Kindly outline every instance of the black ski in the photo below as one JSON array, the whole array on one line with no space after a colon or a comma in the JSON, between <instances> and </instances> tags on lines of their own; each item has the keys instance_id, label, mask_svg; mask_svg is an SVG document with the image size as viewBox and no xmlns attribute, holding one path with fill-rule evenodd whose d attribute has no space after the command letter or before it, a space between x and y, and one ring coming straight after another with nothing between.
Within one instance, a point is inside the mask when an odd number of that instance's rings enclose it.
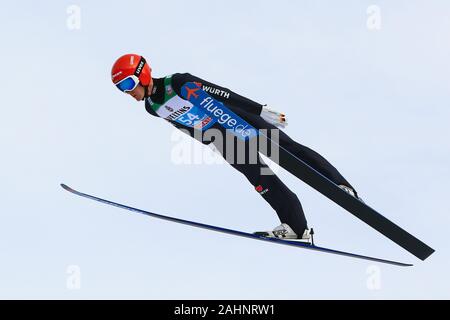
<instances>
[{"instance_id":1,"label":"black ski","mask_svg":"<svg viewBox=\"0 0 450 320\"><path fill-rule=\"evenodd\" d=\"M403 229L373 209L363 202L350 195L330 180L312 168L300 159L296 157L284 148L279 147L280 161L280 165L288 171L315 189L358 218L420 259L424 260L434 252L432 248Z\"/></svg>"},{"instance_id":2,"label":"black ski","mask_svg":"<svg viewBox=\"0 0 450 320\"><path fill-rule=\"evenodd\" d=\"M285 245L306 249L329 253L344 256L361 259L399 266L412 266L412 264L403 263L394 261L371 257L327 248L317 246L295 241L284 240L275 238L268 238L236 230L229 229L181 219L154 213L121 204L100 198L84 193L78 191L71 188L64 184L60 184L64 189L76 195L110 205L149 216L173 222L224 233L242 237Z\"/></svg>"}]
</instances>

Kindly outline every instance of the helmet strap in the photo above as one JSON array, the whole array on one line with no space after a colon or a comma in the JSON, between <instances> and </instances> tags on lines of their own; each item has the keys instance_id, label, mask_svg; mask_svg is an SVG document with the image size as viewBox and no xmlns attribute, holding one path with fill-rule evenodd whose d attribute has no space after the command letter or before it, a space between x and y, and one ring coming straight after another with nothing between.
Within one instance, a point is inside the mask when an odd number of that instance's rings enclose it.
<instances>
[{"instance_id":1,"label":"helmet strap","mask_svg":"<svg viewBox=\"0 0 450 320\"><path fill-rule=\"evenodd\" d=\"M143 100L149 96L148 91L148 86L144 86L144 95Z\"/></svg>"}]
</instances>

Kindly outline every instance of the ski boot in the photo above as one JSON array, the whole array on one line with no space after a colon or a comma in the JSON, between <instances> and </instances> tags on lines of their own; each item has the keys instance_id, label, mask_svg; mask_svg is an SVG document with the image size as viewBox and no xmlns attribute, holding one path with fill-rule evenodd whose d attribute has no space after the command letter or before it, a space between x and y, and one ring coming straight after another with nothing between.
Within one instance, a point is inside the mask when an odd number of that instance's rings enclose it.
<instances>
[{"instance_id":1,"label":"ski boot","mask_svg":"<svg viewBox=\"0 0 450 320\"><path fill-rule=\"evenodd\" d=\"M254 235L271 238L277 238L287 240L292 240L296 241L303 242L313 245L314 244L313 240L313 236L314 232L312 228L310 229L305 229L305 230L300 238L291 228L288 224L283 223L271 231L266 231L254 232Z\"/></svg>"},{"instance_id":2,"label":"ski boot","mask_svg":"<svg viewBox=\"0 0 450 320\"><path fill-rule=\"evenodd\" d=\"M345 185L339 185L340 188L352 196L364 203L364 202L357 194L355 190Z\"/></svg>"}]
</instances>

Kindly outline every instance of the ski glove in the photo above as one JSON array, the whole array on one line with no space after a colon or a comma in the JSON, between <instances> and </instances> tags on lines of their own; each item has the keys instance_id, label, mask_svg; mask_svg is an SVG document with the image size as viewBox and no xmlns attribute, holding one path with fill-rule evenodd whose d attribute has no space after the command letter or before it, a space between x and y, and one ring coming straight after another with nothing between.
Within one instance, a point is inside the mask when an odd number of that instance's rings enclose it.
<instances>
[{"instance_id":1,"label":"ski glove","mask_svg":"<svg viewBox=\"0 0 450 320\"><path fill-rule=\"evenodd\" d=\"M280 128L285 128L288 124L284 113L282 113L272 110L267 107L267 105L264 105L261 112L261 117L267 122L271 124Z\"/></svg>"}]
</instances>

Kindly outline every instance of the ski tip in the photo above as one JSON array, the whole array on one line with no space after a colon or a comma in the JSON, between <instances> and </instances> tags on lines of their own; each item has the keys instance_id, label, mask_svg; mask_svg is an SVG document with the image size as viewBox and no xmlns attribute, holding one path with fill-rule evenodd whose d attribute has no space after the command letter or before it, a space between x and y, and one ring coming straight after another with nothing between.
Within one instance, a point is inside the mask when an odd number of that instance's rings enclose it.
<instances>
[{"instance_id":1,"label":"ski tip","mask_svg":"<svg viewBox=\"0 0 450 320\"><path fill-rule=\"evenodd\" d=\"M68 191L72 191L74 189L72 189L65 184L63 183L61 183L60 186L64 189Z\"/></svg>"}]
</instances>

